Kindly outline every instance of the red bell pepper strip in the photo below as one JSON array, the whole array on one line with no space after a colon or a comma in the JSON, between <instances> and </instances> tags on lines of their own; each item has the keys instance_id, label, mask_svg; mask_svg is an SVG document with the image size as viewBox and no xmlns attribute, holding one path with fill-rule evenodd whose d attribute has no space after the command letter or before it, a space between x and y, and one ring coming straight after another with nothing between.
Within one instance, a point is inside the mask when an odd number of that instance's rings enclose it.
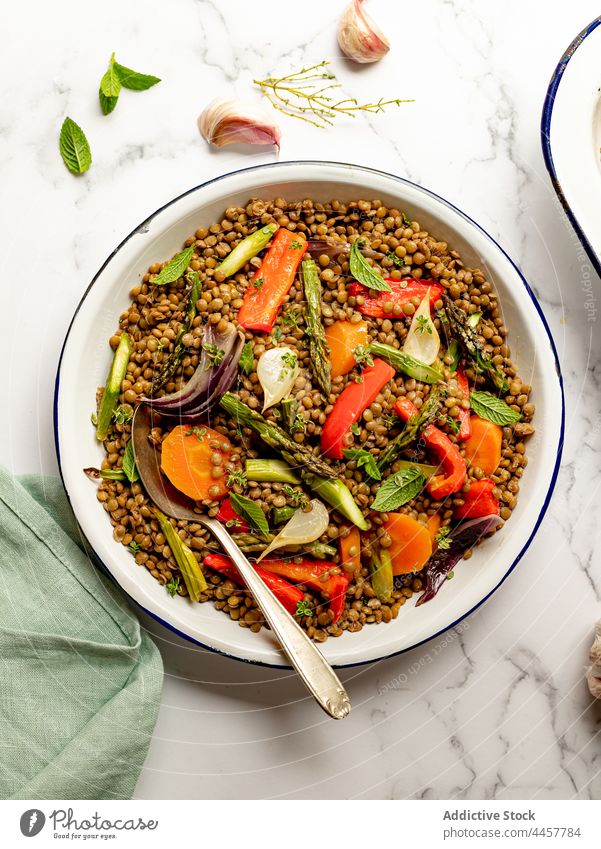
<instances>
[{"instance_id":1,"label":"red bell pepper strip","mask_svg":"<svg viewBox=\"0 0 601 849\"><path fill-rule=\"evenodd\" d=\"M495 486L494 480L486 479L481 479L471 484L470 489L463 497L464 504L455 508L454 515L458 519L477 518L492 515L499 515L500 511L500 506L498 501L491 492Z\"/></svg>"},{"instance_id":2,"label":"red bell pepper strip","mask_svg":"<svg viewBox=\"0 0 601 849\"><path fill-rule=\"evenodd\" d=\"M230 532L241 533L246 533L250 531L250 525L233 509L229 496L220 503L216 518L221 522L230 528Z\"/></svg>"},{"instance_id":3,"label":"red bell pepper strip","mask_svg":"<svg viewBox=\"0 0 601 849\"><path fill-rule=\"evenodd\" d=\"M281 227L276 234L260 266L249 283L243 298L243 303L238 313L238 322L244 329L266 332L270 332L275 322L279 309L293 282L297 270L306 249L306 241L302 235Z\"/></svg>"},{"instance_id":4,"label":"red bell pepper strip","mask_svg":"<svg viewBox=\"0 0 601 849\"><path fill-rule=\"evenodd\" d=\"M428 289L430 290L430 306L432 310L437 300L442 299L443 287L439 284L428 281L424 282L411 278L406 278L402 280L395 280L387 277L386 280L392 291L379 291L371 290L356 281L350 284L347 288L349 295L356 297L360 295L364 298L364 303L356 308L361 313L368 316L382 318L390 317L393 313L384 309L384 304L392 304L393 310L396 305L402 307L414 298L418 298L421 303Z\"/></svg>"},{"instance_id":5,"label":"red bell pepper strip","mask_svg":"<svg viewBox=\"0 0 601 849\"><path fill-rule=\"evenodd\" d=\"M460 423L460 428L457 435L459 441L463 442L470 438L472 431L470 413L470 409L460 408L460 413L458 419ZM469 387L467 377L463 368L459 367L456 373L456 377L459 388L464 395L469 399Z\"/></svg>"},{"instance_id":6,"label":"red bell pepper strip","mask_svg":"<svg viewBox=\"0 0 601 849\"><path fill-rule=\"evenodd\" d=\"M432 425L428 425L424 430L421 435L427 449L433 453L443 469L443 474L431 477L426 485L429 493L435 500L442 500L461 489L465 481L466 475L466 464L457 447L444 432ZM406 422L413 415L417 414L417 409L410 400L402 398L395 405L395 410L401 419Z\"/></svg>"},{"instance_id":7,"label":"red bell pepper strip","mask_svg":"<svg viewBox=\"0 0 601 849\"><path fill-rule=\"evenodd\" d=\"M289 561L267 559L261 562L264 569L296 583L302 583L315 590L329 599L329 607L333 614L333 623L339 619L345 608L346 591L349 583L348 577L343 574L328 575L334 566L331 562L318 560L305 560L300 563Z\"/></svg>"},{"instance_id":8,"label":"red bell pepper strip","mask_svg":"<svg viewBox=\"0 0 601 849\"><path fill-rule=\"evenodd\" d=\"M333 459L343 459L344 439L349 432L352 424L359 420L365 409L372 404L381 390L395 375L395 371L390 365L380 358L374 358L373 365L365 368L361 375L361 382L350 382L339 396L323 427L321 437L321 451Z\"/></svg>"},{"instance_id":9,"label":"red bell pepper strip","mask_svg":"<svg viewBox=\"0 0 601 849\"><path fill-rule=\"evenodd\" d=\"M295 615L298 603L304 599L304 594L296 587L277 575L270 572L257 565L252 564L257 574L271 590L285 608L291 615ZM203 565L218 572L241 586L246 586L235 564L228 558L219 554L208 554L203 561Z\"/></svg>"}]
</instances>

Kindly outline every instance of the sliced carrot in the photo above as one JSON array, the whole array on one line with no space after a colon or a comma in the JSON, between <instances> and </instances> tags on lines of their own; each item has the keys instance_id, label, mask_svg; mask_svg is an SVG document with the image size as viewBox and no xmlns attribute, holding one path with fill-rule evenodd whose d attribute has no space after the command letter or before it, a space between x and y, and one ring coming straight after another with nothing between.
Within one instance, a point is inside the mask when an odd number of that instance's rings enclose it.
<instances>
[{"instance_id":1,"label":"sliced carrot","mask_svg":"<svg viewBox=\"0 0 601 849\"><path fill-rule=\"evenodd\" d=\"M466 459L471 466L479 468L487 475L492 475L498 467L501 460L502 438L502 428L498 425L474 415L471 415L471 436L464 444Z\"/></svg>"},{"instance_id":2,"label":"sliced carrot","mask_svg":"<svg viewBox=\"0 0 601 849\"><path fill-rule=\"evenodd\" d=\"M360 555L361 545L360 530L354 526L349 529L348 535L339 537L339 549L341 565L345 572L350 573L357 573L361 567L361 559Z\"/></svg>"},{"instance_id":3,"label":"sliced carrot","mask_svg":"<svg viewBox=\"0 0 601 849\"><path fill-rule=\"evenodd\" d=\"M217 469L224 470L228 462L231 445L227 438L218 432L202 425L196 426L182 425L174 428L161 443L161 468L169 480L177 489L195 500L219 500L227 494L224 472L219 476L214 476ZM218 454L223 459L221 463L214 463Z\"/></svg>"},{"instance_id":4,"label":"sliced carrot","mask_svg":"<svg viewBox=\"0 0 601 849\"><path fill-rule=\"evenodd\" d=\"M436 542L436 537L440 529L441 525L441 517L439 513L435 513L429 517L427 521L426 526L430 535L433 547Z\"/></svg>"},{"instance_id":5,"label":"sliced carrot","mask_svg":"<svg viewBox=\"0 0 601 849\"><path fill-rule=\"evenodd\" d=\"M383 526L392 540L389 550L392 559L393 573L395 575L418 571L425 565L432 553L432 542L429 530L425 525L405 514L389 513L388 519Z\"/></svg>"},{"instance_id":6,"label":"sliced carrot","mask_svg":"<svg viewBox=\"0 0 601 849\"><path fill-rule=\"evenodd\" d=\"M354 352L357 346L367 346L367 323L363 321L355 323L348 321L336 321L325 329L326 338L330 351L331 374L332 378L348 373L355 367L356 363L354 356Z\"/></svg>"}]
</instances>

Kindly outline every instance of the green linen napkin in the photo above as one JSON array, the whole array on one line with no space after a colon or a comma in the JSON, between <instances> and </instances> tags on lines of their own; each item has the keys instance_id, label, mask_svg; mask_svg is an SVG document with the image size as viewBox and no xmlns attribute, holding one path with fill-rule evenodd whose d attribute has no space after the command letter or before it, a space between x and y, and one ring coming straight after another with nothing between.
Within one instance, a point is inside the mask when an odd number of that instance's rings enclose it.
<instances>
[{"instance_id":1,"label":"green linen napkin","mask_svg":"<svg viewBox=\"0 0 601 849\"><path fill-rule=\"evenodd\" d=\"M0 468L0 798L39 799L130 799L146 755L158 712L162 682L162 662L157 648L144 631L120 593L98 572L82 548L80 535L59 478L34 477L16 478Z\"/></svg>"}]
</instances>

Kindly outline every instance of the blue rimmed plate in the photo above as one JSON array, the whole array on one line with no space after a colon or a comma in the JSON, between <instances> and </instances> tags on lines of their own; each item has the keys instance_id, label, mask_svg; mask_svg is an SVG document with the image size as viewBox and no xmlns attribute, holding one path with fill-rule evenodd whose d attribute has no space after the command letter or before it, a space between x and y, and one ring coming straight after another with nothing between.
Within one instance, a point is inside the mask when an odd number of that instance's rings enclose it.
<instances>
[{"instance_id":1,"label":"blue rimmed plate","mask_svg":"<svg viewBox=\"0 0 601 849\"><path fill-rule=\"evenodd\" d=\"M552 76L544 103L541 126L541 138L546 165L559 198L598 274L601 275L601 63L601 17L597 17L572 42L562 56Z\"/></svg>"}]
</instances>

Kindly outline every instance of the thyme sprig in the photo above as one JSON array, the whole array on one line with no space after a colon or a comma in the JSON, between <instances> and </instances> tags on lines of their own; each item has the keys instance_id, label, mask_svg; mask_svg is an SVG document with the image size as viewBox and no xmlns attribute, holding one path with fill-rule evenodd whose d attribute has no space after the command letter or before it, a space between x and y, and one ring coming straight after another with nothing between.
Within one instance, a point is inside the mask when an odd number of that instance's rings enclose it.
<instances>
[{"instance_id":1,"label":"thyme sprig","mask_svg":"<svg viewBox=\"0 0 601 849\"><path fill-rule=\"evenodd\" d=\"M379 113L389 106L414 101L397 99L386 100L382 98L374 102L360 103L354 98L345 98L337 100L333 92L341 87L335 75L326 69L332 64L326 59L317 64L280 77L268 77L262 80L253 80L275 109L286 115L300 119L317 127L324 128L332 125L339 116L355 117L357 112Z\"/></svg>"}]
</instances>

